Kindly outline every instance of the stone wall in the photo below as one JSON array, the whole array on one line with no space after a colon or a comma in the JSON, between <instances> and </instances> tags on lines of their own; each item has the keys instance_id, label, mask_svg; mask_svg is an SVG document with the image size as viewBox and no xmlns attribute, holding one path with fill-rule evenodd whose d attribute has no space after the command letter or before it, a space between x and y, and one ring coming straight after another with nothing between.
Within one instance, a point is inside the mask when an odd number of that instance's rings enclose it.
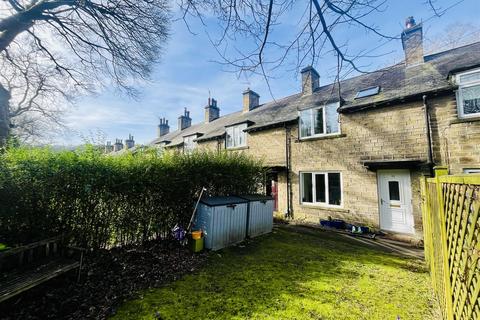
<instances>
[{"instance_id":1,"label":"stone wall","mask_svg":"<svg viewBox=\"0 0 480 320\"><path fill-rule=\"evenodd\" d=\"M366 169L363 161L380 160L416 160L427 161L428 153L424 110L422 101L412 102L340 115L341 133L333 136L301 140L298 137L298 126L294 125L291 133L291 161L292 201L294 217L298 221L318 223L319 219L330 217L343 219L347 221L379 227L379 212L377 182L377 172ZM466 168L480 168L480 121L458 121L455 94L428 98L431 118L434 159L435 165L448 165L452 174L460 173ZM341 208L322 207L317 205L303 205L300 201L299 175L303 171L338 171L342 173L343 204ZM244 152L263 160L266 166L286 166L285 154L286 130L282 127L249 133L247 137L247 147L232 150L232 152ZM420 177L429 173L428 168L425 166L409 170L412 184L412 203L416 238L422 238ZM287 178L285 173L279 173L278 178L278 211L284 214L287 210ZM224 149L224 139L199 143L198 148L216 150Z\"/></svg>"},{"instance_id":2,"label":"stone wall","mask_svg":"<svg viewBox=\"0 0 480 320\"><path fill-rule=\"evenodd\" d=\"M285 133L285 128L274 128L268 130L253 132L247 135L247 144L248 148L244 150L247 153L262 160L266 166L285 166L286 162Z\"/></svg>"},{"instance_id":3,"label":"stone wall","mask_svg":"<svg viewBox=\"0 0 480 320\"><path fill-rule=\"evenodd\" d=\"M366 160L391 160L414 159L426 161L428 151L423 106L422 102L417 102L383 108L367 110L349 114L340 114L341 133L335 136L302 140L297 139L298 129L292 131L292 138L297 140L292 145L293 210L296 219L315 222L328 217L339 218L352 222L367 224L379 228L379 210L376 172L368 170L362 163ZM299 176L301 171L338 171L342 173L343 186L343 208L329 208L316 205L301 205L300 196ZM422 228L421 223L420 196L419 178L423 172L417 170L411 170L413 205L413 212L415 223L416 236L421 237Z\"/></svg>"},{"instance_id":4,"label":"stone wall","mask_svg":"<svg viewBox=\"0 0 480 320\"><path fill-rule=\"evenodd\" d=\"M429 102L431 118L432 118L432 130L434 149L434 158L436 163L447 166L450 174L462 174L464 169L480 169L480 119L463 120L458 118L456 99L454 95L450 95L441 99L434 100Z\"/></svg>"}]
</instances>

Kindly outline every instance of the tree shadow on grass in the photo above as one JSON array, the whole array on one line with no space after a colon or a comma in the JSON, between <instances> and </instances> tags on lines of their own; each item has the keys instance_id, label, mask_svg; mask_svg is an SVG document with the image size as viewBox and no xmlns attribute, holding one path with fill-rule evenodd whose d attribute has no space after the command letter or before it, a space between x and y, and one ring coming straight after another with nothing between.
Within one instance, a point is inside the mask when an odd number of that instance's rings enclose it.
<instances>
[{"instance_id":1,"label":"tree shadow on grass","mask_svg":"<svg viewBox=\"0 0 480 320\"><path fill-rule=\"evenodd\" d=\"M328 232L304 233L282 228L275 230L273 234L249 241L243 245L212 253L207 267L197 274L191 275L163 288L142 292L138 299L129 302L120 308L116 319L327 319L394 319L399 315L404 319L428 319L430 315L428 279L420 261L412 259L403 259L362 245L352 240Z\"/></svg>"}]
</instances>

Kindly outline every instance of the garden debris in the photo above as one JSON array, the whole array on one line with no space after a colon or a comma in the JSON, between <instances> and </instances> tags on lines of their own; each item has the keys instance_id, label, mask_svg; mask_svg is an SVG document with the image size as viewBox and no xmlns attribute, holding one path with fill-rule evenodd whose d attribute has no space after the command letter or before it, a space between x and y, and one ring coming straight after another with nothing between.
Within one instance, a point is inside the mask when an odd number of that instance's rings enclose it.
<instances>
[{"instance_id":1,"label":"garden debris","mask_svg":"<svg viewBox=\"0 0 480 320\"><path fill-rule=\"evenodd\" d=\"M75 282L74 273L52 280L17 297L0 304L0 319L105 319L115 313L115 308L125 300L134 297L139 290L161 286L197 269L205 263L207 254L193 254L186 248L173 241L152 241L142 246L129 246L107 250L101 250L87 255L80 282Z\"/></svg>"}]
</instances>

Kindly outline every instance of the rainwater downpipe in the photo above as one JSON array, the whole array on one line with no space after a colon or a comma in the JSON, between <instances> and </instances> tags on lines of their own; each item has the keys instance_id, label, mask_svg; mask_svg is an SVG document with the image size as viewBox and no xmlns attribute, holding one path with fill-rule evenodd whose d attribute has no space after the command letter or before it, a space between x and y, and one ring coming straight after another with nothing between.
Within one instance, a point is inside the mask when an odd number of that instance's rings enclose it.
<instances>
[{"instance_id":1,"label":"rainwater downpipe","mask_svg":"<svg viewBox=\"0 0 480 320\"><path fill-rule=\"evenodd\" d=\"M423 104L425 116L426 133L427 139L428 152L427 155L427 163L429 170L429 172L432 177L434 176L434 172L433 167L434 167L433 156L432 135L431 130L430 119L430 115L427 100L427 95L423 95Z\"/></svg>"},{"instance_id":2,"label":"rainwater downpipe","mask_svg":"<svg viewBox=\"0 0 480 320\"><path fill-rule=\"evenodd\" d=\"M287 198L287 208L286 217L290 218L291 216L291 201L290 170L290 152L289 148L290 140L290 129L286 124L285 127L285 138L286 136L285 145L285 153L286 159L285 157L286 165L286 176Z\"/></svg>"}]
</instances>

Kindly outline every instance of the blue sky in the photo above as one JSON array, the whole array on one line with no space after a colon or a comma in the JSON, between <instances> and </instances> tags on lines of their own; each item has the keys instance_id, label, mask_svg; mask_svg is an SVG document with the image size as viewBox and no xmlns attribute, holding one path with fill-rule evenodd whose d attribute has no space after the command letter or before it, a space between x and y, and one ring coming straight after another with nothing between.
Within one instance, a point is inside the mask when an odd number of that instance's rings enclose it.
<instances>
[{"instance_id":1,"label":"blue sky","mask_svg":"<svg viewBox=\"0 0 480 320\"><path fill-rule=\"evenodd\" d=\"M75 107L69 109L65 120L71 130L63 136L56 139L55 144L77 144L82 142L81 136L93 137L99 132L104 132L106 140L125 139L129 134L133 134L137 143L147 143L155 138L159 117L166 117L171 125L171 130L175 130L177 119L185 106L189 109L194 123L203 121L204 109L210 92L211 96L217 99L222 114L230 113L241 109L242 93L248 86L260 94L261 103L287 96L300 91L300 77L288 64L271 74L274 78L270 80L273 99L263 78L256 76L247 77L226 71L224 67L216 62L219 56L198 24L192 24L197 35L192 35L181 21L172 23L170 40L166 47L161 63L156 66L150 82L138 87L142 96L137 100L130 99L112 89L103 91L97 95L81 98ZM393 35L399 35L403 28L406 16L413 15L418 22L424 21L424 32L425 40L433 39L445 30L447 26L458 23L467 23L480 27L478 15L480 11L480 0L466 0L451 9L440 18L432 18L433 13L423 0L389 0L386 11L371 17L368 21L381 27L382 32ZM381 46L375 53L389 53L388 55L363 61L365 68L371 70L398 62L403 58L401 42L395 40ZM381 44L378 39L361 32L347 32L338 35L338 39L354 51L376 47ZM330 83L335 75L336 57L327 54L314 65L321 77L321 85ZM294 19L285 19L275 30L274 37L287 36L295 27ZM444 8L456 2L456 0L437 0L437 5ZM239 40L238 46L249 45L243 40Z\"/></svg>"}]
</instances>

